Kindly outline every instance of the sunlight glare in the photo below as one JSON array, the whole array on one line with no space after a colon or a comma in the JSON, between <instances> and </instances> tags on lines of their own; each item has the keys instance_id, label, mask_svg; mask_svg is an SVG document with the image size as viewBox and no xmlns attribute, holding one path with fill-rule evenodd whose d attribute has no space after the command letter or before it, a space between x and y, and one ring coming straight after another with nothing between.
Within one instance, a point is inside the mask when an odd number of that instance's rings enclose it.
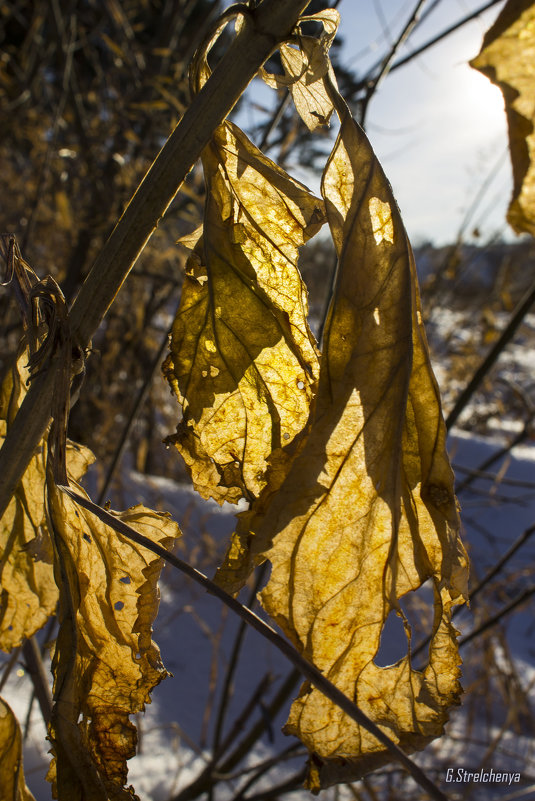
<instances>
[{"instance_id":1,"label":"sunlight glare","mask_svg":"<svg viewBox=\"0 0 535 801\"><path fill-rule=\"evenodd\" d=\"M463 71L463 79L459 84L461 95L458 99L460 104L469 111L472 116L476 116L480 122L491 130L503 131L505 120L503 95L500 90L487 78L467 65Z\"/></svg>"}]
</instances>

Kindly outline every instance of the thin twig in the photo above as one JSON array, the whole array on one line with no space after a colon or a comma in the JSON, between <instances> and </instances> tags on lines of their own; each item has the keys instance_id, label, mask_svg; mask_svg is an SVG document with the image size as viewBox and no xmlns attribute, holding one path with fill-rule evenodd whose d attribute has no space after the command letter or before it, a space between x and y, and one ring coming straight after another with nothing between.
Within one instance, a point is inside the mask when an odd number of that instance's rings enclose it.
<instances>
[{"instance_id":1,"label":"thin twig","mask_svg":"<svg viewBox=\"0 0 535 801\"><path fill-rule=\"evenodd\" d=\"M105 502L107 493L116 469L122 458L132 426L142 406L146 399L152 383L152 380L159 366L164 353L168 345L169 333L166 332L156 355L151 365L144 382L137 395L116 447L103 484L98 497L98 504L101 505Z\"/></svg>"},{"instance_id":2,"label":"thin twig","mask_svg":"<svg viewBox=\"0 0 535 801\"><path fill-rule=\"evenodd\" d=\"M502 0L491 0L473 12L472 12L437 35L404 57L393 63L389 70L390 73L404 66L445 38L495 5L504 1ZM371 75L381 66L382 59L372 66L368 73L368 75L355 84L353 91L353 95L366 88ZM426 16L428 12L424 12L421 17L422 22Z\"/></svg>"},{"instance_id":3,"label":"thin twig","mask_svg":"<svg viewBox=\"0 0 535 801\"><path fill-rule=\"evenodd\" d=\"M86 498L64 486L60 488L73 500L97 516L101 521L129 539L146 548L159 556L199 584L210 594L218 598L279 650L299 671L315 687L354 721L365 729L381 743L394 759L403 765L417 783L436 801L447 801L447 796L429 779L421 768L415 763L370 719L340 690L325 677L321 671L303 657L291 644L260 618L199 571L138 532Z\"/></svg>"},{"instance_id":4,"label":"thin twig","mask_svg":"<svg viewBox=\"0 0 535 801\"><path fill-rule=\"evenodd\" d=\"M524 531L516 540L507 551L489 571L470 593L470 603L473 603L474 599L489 582L497 575L516 553L531 537L535 531L535 524ZM455 607L454 614L461 608Z\"/></svg>"},{"instance_id":5,"label":"thin twig","mask_svg":"<svg viewBox=\"0 0 535 801\"><path fill-rule=\"evenodd\" d=\"M509 148L505 147L500 153L498 157L492 165L466 211L458 231L457 240L455 247L460 246L464 238L466 231L488 190L508 157Z\"/></svg>"},{"instance_id":6,"label":"thin twig","mask_svg":"<svg viewBox=\"0 0 535 801\"><path fill-rule=\"evenodd\" d=\"M361 100L359 112L359 122L364 128L366 114L369 103L376 91L380 83L388 73L391 68L392 63L399 49L407 40L417 23L423 6L427 0L417 0L416 4L411 15L394 43L380 64L377 74L366 82L366 90L364 98Z\"/></svg>"},{"instance_id":7,"label":"thin twig","mask_svg":"<svg viewBox=\"0 0 535 801\"><path fill-rule=\"evenodd\" d=\"M39 648L35 637L31 637L22 644L22 651L27 669L32 681L43 719L46 726L50 722L52 707L52 696L48 679Z\"/></svg>"},{"instance_id":8,"label":"thin twig","mask_svg":"<svg viewBox=\"0 0 535 801\"><path fill-rule=\"evenodd\" d=\"M245 621L241 620L233 645L230 658L224 680L222 689L220 702L217 714L212 747L214 753L218 753L220 740L224 724L227 710L231 695L231 688L237 666L247 627ZM259 570L249 597L245 604L248 608L252 608L256 600L256 596L259 590L264 577L267 563L264 563Z\"/></svg>"},{"instance_id":9,"label":"thin twig","mask_svg":"<svg viewBox=\"0 0 535 801\"><path fill-rule=\"evenodd\" d=\"M194 780L169 801L191 801L209 790L213 785L213 780L221 776L228 776L241 761L251 752L254 745L266 729L266 721L264 717L254 724L250 730L240 741L236 747L224 761L214 768L211 764L209 771L205 767ZM300 678L300 672L294 668L289 673L273 699L266 710L266 717L270 720L274 719L295 688Z\"/></svg>"},{"instance_id":10,"label":"thin twig","mask_svg":"<svg viewBox=\"0 0 535 801\"><path fill-rule=\"evenodd\" d=\"M242 711L235 720L229 732L219 747L219 753L214 752L213 760L215 765L221 755L225 753L238 736L255 709L260 703L264 694L266 693L273 680L273 676L268 672L262 678L255 689L249 700L244 707Z\"/></svg>"},{"instance_id":11,"label":"thin twig","mask_svg":"<svg viewBox=\"0 0 535 801\"><path fill-rule=\"evenodd\" d=\"M466 230L504 162L508 153L508 146L500 154L498 160L494 162L478 189L466 211L458 229L454 243L448 246L441 264L426 285L426 293L430 296L437 296L442 289L449 268L456 263L465 237ZM489 242L485 247L477 251L480 258L488 248ZM468 259L464 265L465 272L470 266L472 260ZM455 284L452 291L455 292Z\"/></svg>"},{"instance_id":12,"label":"thin twig","mask_svg":"<svg viewBox=\"0 0 535 801\"><path fill-rule=\"evenodd\" d=\"M233 752L228 756L218 770L224 774L230 772L234 767L240 763L245 756L251 752L254 745L262 735L267 728L266 719L272 721L286 702L300 680L300 674L298 670L292 669L289 673L273 699L270 703L266 710L266 714L262 717L240 741Z\"/></svg>"},{"instance_id":13,"label":"thin twig","mask_svg":"<svg viewBox=\"0 0 535 801\"><path fill-rule=\"evenodd\" d=\"M497 575L525 542L527 542L531 536L535 531L535 524L523 532L517 539L509 549L487 573L471 592L469 600L471 605L484 587ZM410 652L413 658L419 654L430 642L432 636L427 636ZM452 618L453 618L462 611L462 607L458 606L453 609ZM459 645L463 644L464 640L460 639ZM507 610L512 612L512 609Z\"/></svg>"},{"instance_id":14,"label":"thin twig","mask_svg":"<svg viewBox=\"0 0 535 801\"><path fill-rule=\"evenodd\" d=\"M56 615L52 615L49 619L44 635L42 644L39 651L41 660L43 660L57 621ZM24 729L24 739L26 742L30 728L32 711L34 702L37 696L35 684L32 689L32 693L28 705ZM48 677L45 682L48 686Z\"/></svg>"},{"instance_id":15,"label":"thin twig","mask_svg":"<svg viewBox=\"0 0 535 801\"><path fill-rule=\"evenodd\" d=\"M21 646L16 647L10 655L9 660L4 664L2 675L0 679L0 694L20 656Z\"/></svg>"},{"instance_id":16,"label":"thin twig","mask_svg":"<svg viewBox=\"0 0 535 801\"><path fill-rule=\"evenodd\" d=\"M278 799L289 793L301 790L303 789L303 784L306 778L307 772L306 767L281 783L265 791L247 797L245 801L269 801L272 799Z\"/></svg>"},{"instance_id":17,"label":"thin twig","mask_svg":"<svg viewBox=\"0 0 535 801\"><path fill-rule=\"evenodd\" d=\"M296 750L300 748L302 744L295 742L281 753L270 759L265 761L259 765L257 765L253 774L244 784L232 799L232 801L242 801L246 796L247 791L255 784L274 766L278 766L283 761L294 756Z\"/></svg>"},{"instance_id":18,"label":"thin twig","mask_svg":"<svg viewBox=\"0 0 535 801\"><path fill-rule=\"evenodd\" d=\"M309 754L306 748L301 742L295 742L282 752L275 755L259 763L241 768L233 773L228 774L217 772L213 776L221 781L233 781L251 774L269 763L272 766L277 766L281 761L298 757L305 757Z\"/></svg>"},{"instance_id":19,"label":"thin twig","mask_svg":"<svg viewBox=\"0 0 535 801\"><path fill-rule=\"evenodd\" d=\"M487 481L496 484L518 488L535 489L535 482L506 477L499 477L497 474L475 468L470 468L456 463L452 463L452 469L456 472L463 473L473 480L479 479L483 481ZM458 495L459 489L456 490Z\"/></svg>"},{"instance_id":20,"label":"thin twig","mask_svg":"<svg viewBox=\"0 0 535 801\"><path fill-rule=\"evenodd\" d=\"M446 423L448 430L454 425L485 377L507 345L511 340L531 307L535 301L535 281L519 302L506 327L481 364L466 387L461 393L447 418Z\"/></svg>"},{"instance_id":21,"label":"thin twig","mask_svg":"<svg viewBox=\"0 0 535 801\"><path fill-rule=\"evenodd\" d=\"M525 590L509 603L490 618L484 621L470 633L459 640L459 647L463 646L497 624L502 619L535 594L535 584Z\"/></svg>"},{"instance_id":22,"label":"thin twig","mask_svg":"<svg viewBox=\"0 0 535 801\"><path fill-rule=\"evenodd\" d=\"M187 799L196 798L204 792L208 792L209 797L211 795L215 781L230 781L226 778L227 770L217 770L217 764L219 759L230 746L258 704L272 679L269 673L265 675L251 697L234 723L231 730L219 748L218 752L213 751L211 758L197 778L183 789L175 798L183 801Z\"/></svg>"},{"instance_id":23,"label":"thin twig","mask_svg":"<svg viewBox=\"0 0 535 801\"><path fill-rule=\"evenodd\" d=\"M456 493L459 494L465 490L477 477L477 473L485 471L495 463L505 456L515 447L527 439L533 426L532 420L528 420L520 431L505 445L492 454L480 464L476 470L471 472L456 488Z\"/></svg>"},{"instance_id":24,"label":"thin twig","mask_svg":"<svg viewBox=\"0 0 535 801\"><path fill-rule=\"evenodd\" d=\"M448 36L492 7L504 1L502 0L490 0L490 1L452 25L415 50L410 53L393 64L390 70L392 72L405 65L424 52Z\"/></svg>"},{"instance_id":25,"label":"thin twig","mask_svg":"<svg viewBox=\"0 0 535 801\"><path fill-rule=\"evenodd\" d=\"M270 120L264 128L264 131L262 137L258 146L260 150L264 150L267 146L268 140L272 132L281 120L283 115L291 100L291 96L289 92L285 92L285 93L275 109Z\"/></svg>"}]
</instances>

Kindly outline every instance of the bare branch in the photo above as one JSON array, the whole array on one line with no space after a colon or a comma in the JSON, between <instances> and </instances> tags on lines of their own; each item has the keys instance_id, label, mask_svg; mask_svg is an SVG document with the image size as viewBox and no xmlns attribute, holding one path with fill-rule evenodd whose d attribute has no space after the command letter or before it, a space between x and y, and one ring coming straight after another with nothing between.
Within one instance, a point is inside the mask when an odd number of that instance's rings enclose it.
<instances>
[{"instance_id":1,"label":"bare branch","mask_svg":"<svg viewBox=\"0 0 535 801\"><path fill-rule=\"evenodd\" d=\"M447 428L451 429L487 374L513 337L524 318L535 301L535 281L520 301L517 306L504 330L479 367L466 387L461 393L447 418L446 423Z\"/></svg>"},{"instance_id":2,"label":"bare branch","mask_svg":"<svg viewBox=\"0 0 535 801\"><path fill-rule=\"evenodd\" d=\"M141 534L108 512L64 486L60 488L75 501L94 514L107 525L138 544L145 547L191 578L200 585L209 593L215 596L271 643L293 664L306 679L351 718L374 736L390 753L394 759L405 767L416 783L426 790L430 797L439 801L448 801L447 797L405 753L371 720L346 696L322 674L320 670L304 658L292 645L265 622L195 568Z\"/></svg>"}]
</instances>

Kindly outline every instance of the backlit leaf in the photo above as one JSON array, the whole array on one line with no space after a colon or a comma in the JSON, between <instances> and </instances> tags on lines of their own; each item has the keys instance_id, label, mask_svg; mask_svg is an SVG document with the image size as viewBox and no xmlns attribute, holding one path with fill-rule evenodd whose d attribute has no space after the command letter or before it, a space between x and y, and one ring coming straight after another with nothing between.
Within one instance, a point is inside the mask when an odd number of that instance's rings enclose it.
<instances>
[{"instance_id":1,"label":"backlit leaf","mask_svg":"<svg viewBox=\"0 0 535 801\"><path fill-rule=\"evenodd\" d=\"M4 700L0 697L0 798L6 801L35 801L34 797L27 787L24 778L22 754L22 739L19 725L11 709Z\"/></svg>"},{"instance_id":2,"label":"backlit leaf","mask_svg":"<svg viewBox=\"0 0 535 801\"><path fill-rule=\"evenodd\" d=\"M261 74L267 84L275 88L288 86L296 108L309 130L315 130L319 125L328 123L333 111L333 104L326 89L323 79L330 68L330 63L327 55L339 25L339 13L334 9L327 9L314 15L301 17L300 22L320 22L323 26L323 32L320 37L298 36L299 46L283 43L280 48L281 61L285 72L284 76L269 74L262 70Z\"/></svg>"},{"instance_id":3,"label":"backlit leaf","mask_svg":"<svg viewBox=\"0 0 535 801\"><path fill-rule=\"evenodd\" d=\"M487 76L503 93L508 124L510 151L513 170L513 194L507 217L510 224L517 233L528 232L535 236L535 76L533 66L535 59L535 5L532 0L508 0L494 24L485 35L481 51L477 57L469 63Z\"/></svg>"},{"instance_id":4,"label":"backlit leaf","mask_svg":"<svg viewBox=\"0 0 535 801\"><path fill-rule=\"evenodd\" d=\"M322 185L328 219L339 260L337 279L326 325L318 391L308 433L277 493L266 491L251 511L242 516L222 573L223 584L236 592L253 564L268 558L272 566L270 581L261 596L264 607L297 647L405 751L417 750L442 733L449 708L460 700L459 659L450 608L466 598L467 558L459 537L459 522L438 391L430 365L421 316L413 257L392 191L364 133L351 118L346 106L331 86L330 92L341 120L341 130L325 170ZM338 782L352 780L390 760L384 746L307 683L293 705L285 730L300 737L312 754L307 785L314 791ZM410 660L410 627L399 600L429 581L433 589L433 633L426 667L416 670ZM402 618L407 638L407 655L391 666L379 667L375 662L385 621L392 610Z\"/></svg>"},{"instance_id":5,"label":"backlit leaf","mask_svg":"<svg viewBox=\"0 0 535 801\"><path fill-rule=\"evenodd\" d=\"M58 593L53 574L53 550L45 513L45 473L47 441L45 437L31 459L21 482L0 521L0 582L2 590L0 601L0 650L10 651L41 628L55 611L58 599ZM29 358L26 351L19 359L14 369L7 376L0 390L0 446L5 438L6 431L25 395L29 372L26 366ZM73 480L79 480L94 460L92 453L83 447L68 441L67 450L68 473Z\"/></svg>"},{"instance_id":6,"label":"backlit leaf","mask_svg":"<svg viewBox=\"0 0 535 801\"><path fill-rule=\"evenodd\" d=\"M190 469L195 487L203 497L212 497L221 502L257 497L268 481L268 458L273 451L291 444L305 424L317 380L318 360L314 339L307 325L307 294L297 268L298 248L318 230L324 220L323 204L257 150L237 127L227 122L217 129L202 156L207 191L203 230L187 265L180 306L172 331L171 352L164 365L164 372L183 407L183 419L171 441L175 444Z\"/></svg>"},{"instance_id":7,"label":"backlit leaf","mask_svg":"<svg viewBox=\"0 0 535 801\"><path fill-rule=\"evenodd\" d=\"M106 801L135 798L133 788L125 788L127 773L126 760L135 754L136 730L128 717L144 708L152 688L168 675L161 661L158 648L151 639L152 627L159 605L158 579L163 560L119 534L52 485L49 495L50 509L58 558L56 578L60 587L60 627L53 662L54 684L54 706L49 733L53 743L56 762L49 776L55 781L60 798L82 797ZM178 526L167 516L136 506L116 516L167 549L179 534Z\"/></svg>"}]
</instances>

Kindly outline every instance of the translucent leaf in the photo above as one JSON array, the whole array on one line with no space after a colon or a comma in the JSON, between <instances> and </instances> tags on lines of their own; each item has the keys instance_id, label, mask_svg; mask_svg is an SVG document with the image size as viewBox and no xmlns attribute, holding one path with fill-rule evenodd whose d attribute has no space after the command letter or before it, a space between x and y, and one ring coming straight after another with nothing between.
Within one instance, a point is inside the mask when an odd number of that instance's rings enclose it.
<instances>
[{"instance_id":1,"label":"translucent leaf","mask_svg":"<svg viewBox=\"0 0 535 801\"><path fill-rule=\"evenodd\" d=\"M49 732L57 762L50 775L56 781L59 797L73 797L77 791L85 798L109 800L135 798L133 788L125 788L127 773L126 760L135 754L136 730L128 717L144 708L152 688L168 675L161 661L158 648L150 638L159 603L158 579L163 560L119 534L53 486L48 494L58 557L57 580L60 587L60 627L53 662L54 684L54 708ZM136 506L116 516L167 549L179 534L178 526L167 516Z\"/></svg>"},{"instance_id":2,"label":"translucent leaf","mask_svg":"<svg viewBox=\"0 0 535 801\"><path fill-rule=\"evenodd\" d=\"M58 593L53 574L53 550L45 512L45 473L47 442L46 436L32 457L21 482L0 521L0 578L2 589L0 600L0 650L10 651L41 628L55 611L58 599ZM0 447L5 437L8 424L13 418L24 397L29 373L26 367L28 356L27 351L19 358L16 366L7 376L0 390ZM94 460L93 454L87 449L68 441L67 450L68 473L73 480L79 480Z\"/></svg>"},{"instance_id":3,"label":"translucent leaf","mask_svg":"<svg viewBox=\"0 0 535 801\"><path fill-rule=\"evenodd\" d=\"M481 51L477 57L470 62L471 66L479 70L501 89L504 97L509 131L509 140L514 182L513 193L507 216L509 222L517 233L528 232L535 236L535 77L533 66L535 55L535 4L530 0L508 0L494 24L485 35Z\"/></svg>"},{"instance_id":4,"label":"translucent leaf","mask_svg":"<svg viewBox=\"0 0 535 801\"><path fill-rule=\"evenodd\" d=\"M192 232L181 237L177 240L176 244L180 244L189 250L193 250L198 243L201 238L203 232L203 228L202 223Z\"/></svg>"},{"instance_id":5,"label":"translucent leaf","mask_svg":"<svg viewBox=\"0 0 535 801\"><path fill-rule=\"evenodd\" d=\"M318 38L298 36L299 46L283 43L280 48L281 61L285 72L284 76L268 74L262 69L261 74L267 84L275 88L288 85L296 108L304 122L311 131L315 130L319 125L328 123L333 111L333 103L327 92L323 79L328 71L332 71L327 54L339 25L339 13L334 9L327 9L314 15L301 17L300 22L320 22L323 26L323 34Z\"/></svg>"},{"instance_id":6,"label":"translucent leaf","mask_svg":"<svg viewBox=\"0 0 535 801\"><path fill-rule=\"evenodd\" d=\"M34 797L27 787L24 778L22 754L22 740L20 728L17 720L11 709L4 700L0 697L0 797L6 801L35 801Z\"/></svg>"},{"instance_id":7,"label":"translucent leaf","mask_svg":"<svg viewBox=\"0 0 535 801\"><path fill-rule=\"evenodd\" d=\"M203 155L206 186L206 203L203 232L187 264L180 306L173 326L170 355L164 364L164 372L183 407L183 418L172 440L190 469L195 487L203 497L212 497L221 502L256 497L268 481L268 458L273 451L290 445L305 425L317 380L318 360L314 339L307 325L307 294L297 268L298 248L319 229L324 220L323 204L257 150L237 127L227 122L217 129Z\"/></svg>"},{"instance_id":8,"label":"translucent leaf","mask_svg":"<svg viewBox=\"0 0 535 801\"><path fill-rule=\"evenodd\" d=\"M297 647L374 722L407 751L419 749L442 732L449 708L460 701L459 658L450 607L466 598L467 558L459 537L459 522L438 391L430 364L422 322L413 257L391 189L365 136L331 86L331 93L341 120L341 130L325 170L322 185L331 232L339 258L337 279L325 329L319 387L308 433L277 493L266 491L251 511L242 516L222 573L223 583L235 592L253 565L267 558L272 566L270 581L261 596L264 607ZM285 730L300 737L311 753L308 787L315 791L334 783L350 781L390 760L382 745L307 683L292 708ZM411 630L399 600L429 580L434 588L433 633L426 667L415 670L410 657ZM391 610L402 618L407 639L407 655L392 666L380 667L375 663L384 626Z\"/></svg>"}]
</instances>

